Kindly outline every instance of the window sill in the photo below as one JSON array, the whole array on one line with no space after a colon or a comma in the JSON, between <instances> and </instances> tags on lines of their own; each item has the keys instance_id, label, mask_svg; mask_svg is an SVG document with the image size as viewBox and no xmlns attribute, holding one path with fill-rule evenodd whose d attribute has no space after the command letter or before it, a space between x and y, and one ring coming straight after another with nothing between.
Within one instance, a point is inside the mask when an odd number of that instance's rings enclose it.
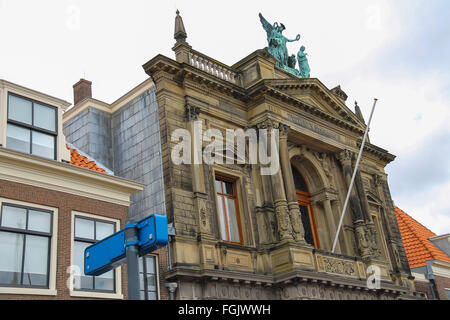
<instances>
[{"instance_id":1,"label":"window sill","mask_svg":"<svg viewBox=\"0 0 450 320\"><path fill-rule=\"evenodd\" d=\"M29 295L33 295L52 296L56 296L57 294L57 290L51 289L46 289L28 288L0 287L0 294L8 294Z\"/></svg>"},{"instance_id":2,"label":"window sill","mask_svg":"<svg viewBox=\"0 0 450 320\"><path fill-rule=\"evenodd\" d=\"M110 299L115 299L122 300L124 299L123 294L115 293L105 293L97 292L77 291L71 291L70 294L71 297L78 297L91 298Z\"/></svg>"}]
</instances>

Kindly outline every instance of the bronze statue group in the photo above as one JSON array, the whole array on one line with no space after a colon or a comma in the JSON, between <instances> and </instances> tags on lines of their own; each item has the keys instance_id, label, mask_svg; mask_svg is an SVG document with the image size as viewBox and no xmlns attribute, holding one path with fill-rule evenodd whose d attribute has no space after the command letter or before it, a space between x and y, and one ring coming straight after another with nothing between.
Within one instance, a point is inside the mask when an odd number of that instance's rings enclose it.
<instances>
[{"instance_id":1,"label":"bronze statue group","mask_svg":"<svg viewBox=\"0 0 450 320\"><path fill-rule=\"evenodd\" d=\"M286 46L287 42L293 42L301 40L299 33L294 40L290 40L281 34L285 30L285 26L281 22L280 24L276 22L272 25L263 17L260 12L259 16L263 27L267 33L268 47L269 52L277 61L275 65L301 78L308 78L310 75L310 70L305 51L305 47L302 45L296 56L291 54L290 57ZM299 65L299 69L295 69L297 60Z\"/></svg>"}]
</instances>

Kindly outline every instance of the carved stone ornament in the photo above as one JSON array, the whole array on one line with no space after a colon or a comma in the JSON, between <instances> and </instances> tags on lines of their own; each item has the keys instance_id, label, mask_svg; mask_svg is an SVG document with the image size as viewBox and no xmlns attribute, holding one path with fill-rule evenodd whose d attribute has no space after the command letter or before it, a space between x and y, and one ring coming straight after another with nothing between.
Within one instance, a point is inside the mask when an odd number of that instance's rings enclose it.
<instances>
[{"instance_id":1,"label":"carved stone ornament","mask_svg":"<svg viewBox=\"0 0 450 320\"><path fill-rule=\"evenodd\" d=\"M287 138L288 134L290 130L290 126L289 126L285 124L281 123L279 124L280 138Z\"/></svg>"},{"instance_id":2,"label":"carved stone ornament","mask_svg":"<svg viewBox=\"0 0 450 320\"><path fill-rule=\"evenodd\" d=\"M278 121L271 119L267 119L261 122L256 125L257 129L265 129L270 130L275 129L279 129L280 124Z\"/></svg>"},{"instance_id":3,"label":"carved stone ornament","mask_svg":"<svg viewBox=\"0 0 450 320\"><path fill-rule=\"evenodd\" d=\"M278 205L275 209L276 216L278 224L279 234L281 240L292 238L291 233L291 225L289 219L287 207L282 205Z\"/></svg>"},{"instance_id":4,"label":"carved stone ornament","mask_svg":"<svg viewBox=\"0 0 450 320\"><path fill-rule=\"evenodd\" d=\"M189 105L186 105L185 108L185 114L187 121L191 121L191 120L195 121L198 120L198 117L200 113L200 108L198 107L193 106Z\"/></svg>"},{"instance_id":5,"label":"carved stone ornament","mask_svg":"<svg viewBox=\"0 0 450 320\"><path fill-rule=\"evenodd\" d=\"M357 240L357 244L360 254L363 258L367 258L370 254L370 249L369 242L368 242L365 228L361 225L355 227L356 238Z\"/></svg>"},{"instance_id":6,"label":"carved stone ornament","mask_svg":"<svg viewBox=\"0 0 450 320\"><path fill-rule=\"evenodd\" d=\"M347 162L350 162L350 164L353 157L354 153L346 149L347 150L344 150L337 155L337 159L341 162L342 165Z\"/></svg>"},{"instance_id":7,"label":"carved stone ornament","mask_svg":"<svg viewBox=\"0 0 450 320\"><path fill-rule=\"evenodd\" d=\"M328 257L318 256L317 262L318 260L319 269L324 271L328 273L338 274L350 276L357 276L356 268L354 262L348 261Z\"/></svg>"},{"instance_id":8,"label":"carved stone ornament","mask_svg":"<svg viewBox=\"0 0 450 320\"><path fill-rule=\"evenodd\" d=\"M373 181L375 186L378 187L380 184L381 186L382 181L381 176L377 174L373 174Z\"/></svg>"},{"instance_id":9,"label":"carved stone ornament","mask_svg":"<svg viewBox=\"0 0 450 320\"><path fill-rule=\"evenodd\" d=\"M293 237L296 241L304 241L304 230L303 225L300 218L301 214L297 204L296 208L295 206L294 206L290 208L289 213L291 224L292 225Z\"/></svg>"},{"instance_id":10,"label":"carved stone ornament","mask_svg":"<svg viewBox=\"0 0 450 320\"><path fill-rule=\"evenodd\" d=\"M377 257L381 255L378 242L377 231L374 225L373 224L369 224L367 230L367 238L369 239L370 245L372 251L372 255L373 257Z\"/></svg>"}]
</instances>

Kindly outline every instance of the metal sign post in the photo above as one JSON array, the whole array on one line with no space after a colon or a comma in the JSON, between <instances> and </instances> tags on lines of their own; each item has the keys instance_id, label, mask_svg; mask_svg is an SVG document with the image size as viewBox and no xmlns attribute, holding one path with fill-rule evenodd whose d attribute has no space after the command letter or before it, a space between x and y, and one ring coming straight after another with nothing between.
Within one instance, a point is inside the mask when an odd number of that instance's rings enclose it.
<instances>
[{"instance_id":1,"label":"metal sign post","mask_svg":"<svg viewBox=\"0 0 450 320\"><path fill-rule=\"evenodd\" d=\"M138 258L167 245L168 241L168 229L166 216L158 215L153 214L135 223L127 223L124 229L86 248L84 254L84 269L86 275L97 276L116 268L123 264L127 263L128 281L128 294L130 300L140 300L139 275L139 263Z\"/></svg>"},{"instance_id":2,"label":"metal sign post","mask_svg":"<svg viewBox=\"0 0 450 320\"><path fill-rule=\"evenodd\" d=\"M125 228L125 236L126 258L127 269L128 291L128 300L140 300L140 292L139 269L139 258L138 235L138 231L135 224L127 224Z\"/></svg>"},{"instance_id":3,"label":"metal sign post","mask_svg":"<svg viewBox=\"0 0 450 320\"><path fill-rule=\"evenodd\" d=\"M341 214L339 223L333 245L332 249L332 253L334 253L337 245L337 241L339 236L347 206L353 186L357 171L361 158L365 144L369 130L370 125L375 108L378 99L375 98L366 129L361 145L358 156L353 173L347 194L343 208Z\"/></svg>"}]
</instances>

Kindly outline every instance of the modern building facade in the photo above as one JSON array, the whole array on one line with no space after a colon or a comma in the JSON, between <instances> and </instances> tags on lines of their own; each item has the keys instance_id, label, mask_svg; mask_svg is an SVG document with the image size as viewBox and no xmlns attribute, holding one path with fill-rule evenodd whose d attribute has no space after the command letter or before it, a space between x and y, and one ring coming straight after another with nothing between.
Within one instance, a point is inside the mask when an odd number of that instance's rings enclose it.
<instances>
[{"instance_id":1,"label":"modern building facade","mask_svg":"<svg viewBox=\"0 0 450 320\"><path fill-rule=\"evenodd\" d=\"M439 300L450 300L450 234L447 234L438 236L399 208L395 206L398 223L412 274L415 279L415 286L417 291L425 294L428 299Z\"/></svg>"},{"instance_id":2,"label":"modern building facade","mask_svg":"<svg viewBox=\"0 0 450 320\"><path fill-rule=\"evenodd\" d=\"M7 81L0 79L0 299L127 299L127 286L125 268L120 268L98 277L85 276L83 272L83 262L84 248L122 228L127 220L131 194L144 190L144 185L111 175L98 163L67 144L62 129L62 115L70 103Z\"/></svg>"}]
</instances>

